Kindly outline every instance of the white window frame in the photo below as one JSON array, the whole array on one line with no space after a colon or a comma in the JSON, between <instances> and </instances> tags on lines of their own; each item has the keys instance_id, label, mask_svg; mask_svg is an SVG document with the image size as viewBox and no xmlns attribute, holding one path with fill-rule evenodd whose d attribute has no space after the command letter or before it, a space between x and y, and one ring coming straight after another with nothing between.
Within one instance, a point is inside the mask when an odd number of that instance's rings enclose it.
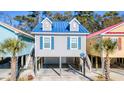
<instances>
[{"instance_id":1,"label":"white window frame","mask_svg":"<svg viewBox=\"0 0 124 93\"><path fill-rule=\"evenodd\" d=\"M118 38L116 37L111 37L110 39L113 41L112 39L116 39L114 40L118 41Z\"/></svg>"},{"instance_id":2,"label":"white window frame","mask_svg":"<svg viewBox=\"0 0 124 93\"><path fill-rule=\"evenodd\" d=\"M70 49L73 50L77 50L78 48L78 37L72 36L74 37L70 37ZM76 38L77 40L77 48L72 48L72 38Z\"/></svg>"},{"instance_id":3,"label":"white window frame","mask_svg":"<svg viewBox=\"0 0 124 93\"><path fill-rule=\"evenodd\" d=\"M116 39L117 44L118 42L118 37L112 37L109 39L113 40L111 39ZM118 48L118 43L117 45L117 50Z\"/></svg>"},{"instance_id":4,"label":"white window frame","mask_svg":"<svg viewBox=\"0 0 124 93\"><path fill-rule=\"evenodd\" d=\"M74 29L77 29L77 25L75 21L74 23L73 21L72 26Z\"/></svg>"},{"instance_id":5,"label":"white window frame","mask_svg":"<svg viewBox=\"0 0 124 93\"><path fill-rule=\"evenodd\" d=\"M51 36L43 36L43 49L46 49L51 50ZM44 46L45 38L49 38L50 40L50 48L45 48Z\"/></svg>"},{"instance_id":6,"label":"white window frame","mask_svg":"<svg viewBox=\"0 0 124 93\"><path fill-rule=\"evenodd\" d=\"M69 30L72 31L79 31L79 25L74 19L70 24L71 29ZM75 24L75 27L72 26Z\"/></svg>"}]
</instances>

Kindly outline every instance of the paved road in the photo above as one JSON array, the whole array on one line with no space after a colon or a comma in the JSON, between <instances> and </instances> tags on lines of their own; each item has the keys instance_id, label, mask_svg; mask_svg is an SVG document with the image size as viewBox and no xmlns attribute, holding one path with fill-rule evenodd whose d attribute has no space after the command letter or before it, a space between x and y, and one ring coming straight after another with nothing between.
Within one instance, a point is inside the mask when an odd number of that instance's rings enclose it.
<instances>
[{"instance_id":1,"label":"paved road","mask_svg":"<svg viewBox=\"0 0 124 93\"><path fill-rule=\"evenodd\" d=\"M68 70L67 68L63 68L62 70L62 74L60 77L60 69L56 68L52 69L54 68L46 68L48 69L43 69L39 71L37 76L36 80L51 81L88 81L90 80L85 77L79 74L72 70Z\"/></svg>"}]
</instances>

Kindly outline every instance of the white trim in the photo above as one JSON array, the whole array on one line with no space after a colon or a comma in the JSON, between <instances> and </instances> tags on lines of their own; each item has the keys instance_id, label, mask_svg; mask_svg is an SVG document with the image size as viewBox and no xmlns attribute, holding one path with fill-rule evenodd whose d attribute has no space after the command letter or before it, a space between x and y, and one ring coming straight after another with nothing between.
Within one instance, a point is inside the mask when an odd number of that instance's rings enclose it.
<instances>
[{"instance_id":1,"label":"white trim","mask_svg":"<svg viewBox=\"0 0 124 93\"><path fill-rule=\"evenodd\" d=\"M34 45L35 45L34 49L36 50L36 49L37 43L36 45L37 37L35 34L35 39L34 43L35 41ZM35 52L35 57L38 57L36 55L36 51ZM40 48L40 42L39 44L39 50ZM40 40L39 39L39 41L40 41Z\"/></svg>"},{"instance_id":2,"label":"white trim","mask_svg":"<svg viewBox=\"0 0 124 93\"><path fill-rule=\"evenodd\" d=\"M74 18L68 23L71 24L71 22L75 21L79 24L81 23L75 18Z\"/></svg>"},{"instance_id":3,"label":"white trim","mask_svg":"<svg viewBox=\"0 0 124 93\"><path fill-rule=\"evenodd\" d=\"M124 23L122 23L108 30L101 34L101 35L105 35L106 33L119 27L123 25L124 25Z\"/></svg>"},{"instance_id":4,"label":"white trim","mask_svg":"<svg viewBox=\"0 0 124 93\"><path fill-rule=\"evenodd\" d=\"M43 49L47 50L51 50L51 36L43 36ZM44 45L44 38L49 38L50 40L50 48L45 48Z\"/></svg>"},{"instance_id":5,"label":"white trim","mask_svg":"<svg viewBox=\"0 0 124 93\"><path fill-rule=\"evenodd\" d=\"M114 39L118 40L118 37L110 37L111 40Z\"/></svg>"},{"instance_id":6,"label":"white trim","mask_svg":"<svg viewBox=\"0 0 124 93\"><path fill-rule=\"evenodd\" d=\"M45 20L44 22L42 22L42 28L43 28L43 31L51 31L52 30L52 25L49 20ZM48 25L50 25L49 28L48 27L46 28L46 26L44 22L48 22ZM48 29L48 30L47 30Z\"/></svg>"},{"instance_id":7,"label":"white trim","mask_svg":"<svg viewBox=\"0 0 124 93\"><path fill-rule=\"evenodd\" d=\"M78 37L76 36L70 36L70 49L73 50L78 50ZM72 40L71 42L72 38L76 38L77 40L77 48L72 48Z\"/></svg>"},{"instance_id":8,"label":"white trim","mask_svg":"<svg viewBox=\"0 0 124 93\"><path fill-rule=\"evenodd\" d=\"M52 25L52 21L48 18L46 16L45 20L44 18L41 23L43 23L43 21L48 20Z\"/></svg>"},{"instance_id":9,"label":"white trim","mask_svg":"<svg viewBox=\"0 0 124 93\"><path fill-rule=\"evenodd\" d=\"M0 22L0 25L3 26L3 27L8 29L12 31L17 34L21 34L29 37L34 39L34 35L33 37L32 35L25 32L14 27L2 22Z\"/></svg>"},{"instance_id":10,"label":"white trim","mask_svg":"<svg viewBox=\"0 0 124 93\"><path fill-rule=\"evenodd\" d=\"M43 34L49 35L53 34L54 35L87 35L91 33L83 33L77 32L76 34L76 31L66 32L53 32L47 31L45 32L30 32L33 34L40 34L45 35Z\"/></svg>"},{"instance_id":11,"label":"white trim","mask_svg":"<svg viewBox=\"0 0 124 93\"><path fill-rule=\"evenodd\" d=\"M124 34L104 34L101 36L124 36Z\"/></svg>"},{"instance_id":12,"label":"white trim","mask_svg":"<svg viewBox=\"0 0 124 93\"><path fill-rule=\"evenodd\" d=\"M76 26L77 24L76 31L80 31L79 30L79 26L80 22L75 18L74 18L69 22L70 26L70 31L74 31L76 30L73 30L73 22L76 22L77 23Z\"/></svg>"},{"instance_id":13,"label":"white trim","mask_svg":"<svg viewBox=\"0 0 124 93\"><path fill-rule=\"evenodd\" d=\"M79 25L76 21L72 21L70 24L70 31L79 31ZM73 26L75 23L75 29Z\"/></svg>"},{"instance_id":14,"label":"white trim","mask_svg":"<svg viewBox=\"0 0 124 93\"><path fill-rule=\"evenodd\" d=\"M109 38L113 41L112 39L116 39L117 44L117 48L115 49L119 50L118 43L118 37L111 37Z\"/></svg>"}]
</instances>

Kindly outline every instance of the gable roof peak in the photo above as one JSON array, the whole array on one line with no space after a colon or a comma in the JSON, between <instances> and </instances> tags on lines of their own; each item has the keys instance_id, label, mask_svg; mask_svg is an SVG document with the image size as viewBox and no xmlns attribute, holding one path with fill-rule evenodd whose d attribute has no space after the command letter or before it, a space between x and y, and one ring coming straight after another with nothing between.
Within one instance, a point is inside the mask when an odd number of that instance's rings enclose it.
<instances>
[{"instance_id":1,"label":"gable roof peak","mask_svg":"<svg viewBox=\"0 0 124 93\"><path fill-rule=\"evenodd\" d=\"M88 35L87 38L90 38L95 37L95 36L104 34L114 29L115 29L120 26L124 24L124 22L119 22L121 23L115 24L113 25L100 30L96 32L94 32Z\"/></svg>"},{"instance_id":2,"label":"gable roof peak","mask_svg":"<svg viewBox=\"0 0 124 93\"><path fill-rule=\"evenodd\" d=\"M81 23L75 18L73 18L69 23L69 25L72 21L76 21L79 25Z\"/></svg>"},{"instance_id":3,"label":"gable roof peak","mask_svg":"<svg viewBox=\"0 0 124 93\"><path fill-rule=\"evenodd\" d=\"M45 17L42 21L41 23L43 23L43 21L47 20L51 23L53 22L47 17Z\"/></svg>"},{"instance_id":4,"label":"gable roof peak","mask_svg":"<svg viewBox=\"0 0 124 93\"><path fill-rule=\"evenodd\" d=\"M29 37L33 38L35 37L30 34L18 29L14 27L9 25L9 24L4 23L0 21L0 26L1 26L10 30L14 32L15 33L19 33L23 35L25 35Z\"/></svg>"}]
</instances>

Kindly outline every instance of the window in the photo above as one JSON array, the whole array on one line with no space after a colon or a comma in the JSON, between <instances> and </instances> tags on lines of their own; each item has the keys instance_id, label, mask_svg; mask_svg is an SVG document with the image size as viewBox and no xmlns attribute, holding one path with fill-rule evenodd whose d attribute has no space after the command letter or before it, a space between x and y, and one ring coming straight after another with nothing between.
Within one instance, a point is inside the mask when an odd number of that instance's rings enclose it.
<instances>
[{"instance_id":1,"label":"window","mask_svg":"<svg viewBox=\"0 0 124 93\"><path fill-rule=\"evenodd\" d=\"M76 27L77 27L75 22L73 22L73 28L76 29Z\"/></svg>"},{"instance_id":2,"label":"window","mask_svg":"<svg viewBox=\"0 0 124 93\"><path fill-rule=\"evenodd\" d=\"M72 49L77 49L78 47L78 38L77 37L73 37L72 36L71 41L70 43L72 44L70 44Z\"/></svg>"},{"instance_id":3,"label":"window","mask_svg":"<svg viewBox=\"0 0 124 93\"><path fill-rule=\"evenodd\" d=\"M110 39L114 42L117 42L117 38L112 38Z\"/></svg>"},{"instance_id":4,"label":"window","mask_svg":"<svg viewBox=\"0 0 124 93\"><path fill-rule=\"evenodd\" d=\"M44 23L46 29L50 28L49 27L49 23L47 22Z\"/></svg>"},{"instance_id":5,"label":"window","mask_svg":"<svg viewBox=\"0 0 124 93\"><path fill-rule=\"evenodd\" d=\"M112 37L111 40L113 42L117 42L117 49L121 50L120 49L120 45L118 41L118 38L114 37Z\"/></svg>"},{"instance_id":6,"label":"window","mask_svg":"<svg viewBox=\"0 0 124 93\"><path fill-rule=\"evenodd\" d=\"M44 37L44 42L43 40L44 44L44 48L46 49L50 49L51 47L51 37Z\"/></svg>"}]
</instances>

